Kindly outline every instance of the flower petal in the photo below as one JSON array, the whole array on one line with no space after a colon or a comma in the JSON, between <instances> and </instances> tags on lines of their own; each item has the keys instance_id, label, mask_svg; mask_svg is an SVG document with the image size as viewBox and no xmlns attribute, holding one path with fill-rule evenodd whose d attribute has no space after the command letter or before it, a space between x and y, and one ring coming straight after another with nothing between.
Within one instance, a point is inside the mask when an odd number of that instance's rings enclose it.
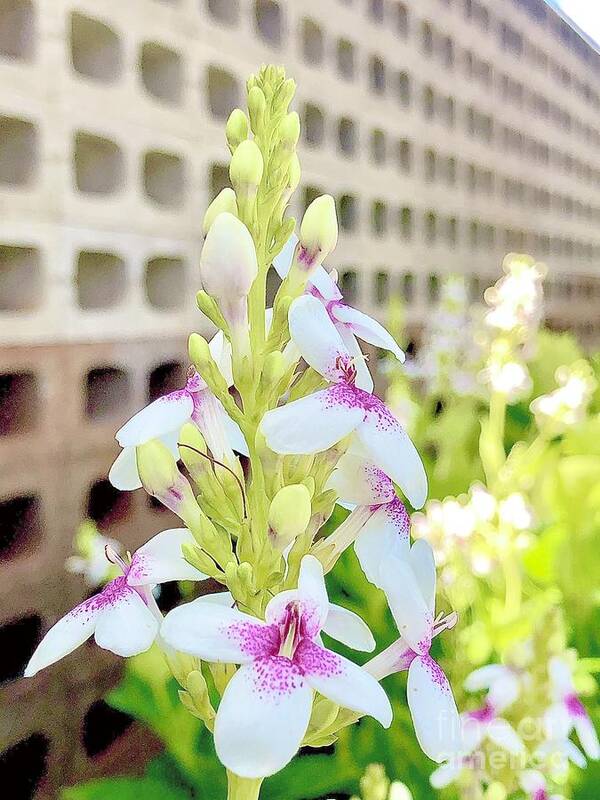
<instances>
[{"instance_id":1,"label":"flower petal","mask_svg":"<svg viewBox=\"0 0 600 800\"><path fill-rule=\"evenodd\" d=\"M214 734L217 755L226 768L237 775L247 778L261 778L277 772L291 760L299 748L308 726L312 705L312 692L297 666L288 659L280 656L275 656L268 658L262 658L240 667L227 685L217 712Z\"/></svg>"},{"instance_id":2,"label":"flower petal","mask_svg":"<svg viewBox=\"0 0 600 800\"><path fill-rule=\"evenodd\" d=\"M108 478L111 484L117 489L121 491L133 491L142 487L142 483L139 476L136 459L136 451L135 447L124 447L110 468Z\"/></svg>"},{"instance_id":3,"label":"flower petal","mask_svg":"<svg viewBox=\"0 0 600 800\"><path fill-rule=\"evenodd\" d=\"M419 539L414 543L410 549L409 558L410 565L416 578L422 594L428 608L433 616L435 616L436 574L435 559L432 547L425 539Z\"/></svg>"},{"instance_id":4,"label":"flower petal","mask_svg":"<svg viewBox=\"0 0 600 800\"><path fill-rule=\"evenodd\" d=\"M365 670L338 654L332 652L307 639L303 639L296 649L294 660L301 668L309 684L323 695L339 705L362 714L368 714L376 719L385 727L389 727L392 720L392 710L388 697L376 679Z\"/></svg>"},{"instance_id":5,"label":"flower petal","mask_svg":"<svg viewBox=\"0 0 600 800\"><path fill-rule=\"evenodd\" d=\"M284 279L287 275L291 266L296 246L299 240L298 236L294 233L292 233L277 256L273 260L272 264L280 278Z\"/></svg>"},{"instance_id":6,"label":"flower petal","mask_svg":"<svg viewBox=\"0 0 600 800\"><path fill-rule=\"evenodd\" d=\"M549 661L548 666L548 670L553 687L558 697L574 692L574 687L571 670L565 660L559 657L552 657Z\"/></svg>"},{"instance_id":7,"label":"flower petal","mask_svg":"<svg viewBox=\"0 0 600 800\"><path fill-rule=\"evenodd\" d=\"M150 648L156 637L160 627L158 621L135 590L127 586L124 578L118 578L107 585L101 594L102 606L96 623L95 640L99 646L123 657L129 657L144 652Z\"/></svg>"},{"instance_id":8,"label":"flower petal","mask_svg":"<svg viewBox=\"0 0 600 800\"><path fill-rule=\"evenodd\" d=\"M223 331L219 330L213 337L209 344L209 350L213 358L225 380L228 386L232 386L234 381L232 369L232 350L231 343L226 340Z\"/></svg>"},{"instance_id":9,"label":"flower petal","mask_svg":"<svg viewBox=\"0 0 600 800\"><path fill-rule=\"evenodd\" d=\"M325 584L323 567L320 561L315 557L311 555L305 555L302 559L300 567L298 582L298 595L301 600L314 605L318 618L318 630L320 630L328 615L329 609L329 602Z\"/></svg>"},{"instance_id":10,"label":"flower petal","mask_svg":"<svg viewBox=\"0 0 600 800\"><path fill-rule=\"evenodd\" d=\"M391 352L402 364L405 360L405 355L392 336L378 321L358 310L342 303L332 304L330 312L334 319L348 326L357 337L377 347Z\"/></svg>"},{"instance_id":11,"label":"flower petal","mask_svg":"<svg viewBox=\"0 0 600 800\"><path fill-rule=\"evenodd\" d=\"M414 659L409 669L407 687L408 702L417 738L424 753L438 764L455 756L460 752L462 743L461 722L449 682L438 664L428 654Z\"/></svg>"},{"instance_id":12,"label":"flower petal","mask_svg":"<svg viewBox=\"0 0 600 800\"><path fill-rule=\"evenodd\" d=\"M24 671L24 677L31 677L41 670L54 663L73 651L87 640L94 631L99 611L97 599L100 595L95 595L77 606L51 627L35 650Z\"/></svg>"},{"instance_id":13,"label":"flower petal","mask_svg":"<svg viewBox=\"0 0 600 800\"><path fill-rule=\"evenodd\" d=\"M347 451L339 460L334 471L329 479L327 488L333 488L344 502L362 505L376 505L391 502L396 496L392 482L385 473L363 455L352 451Z\"/></svg>"},{"instance_id":14,"label":"flower petal","mask_svg":"<svg viewBox=\"0 0 600 800\"><path fill-rule=\"evenodd\" d=\"M525 748L524 744L513 727L504 718L496 718L489 723L487 727L487 735L490 740L503 749L512 754L517 755L523 752Z\"/></svg>"},{"instance_id":15,"label":"flower petal","mask_svg":"<svg viewBox=\"0 0 600 800\"><path fill-rule=\"evenodd\" d=\"M326 620L322 630L331 637L353 649L366 652L371 652L375 649L376 643L368 626L357 614L338 605L330 603Z\"/></svg>"},{"instance_id":16,"label":"flower petal","mask_svg":"<svg viewBox=\"0 0 600 800\"><path fill-rule=\"evenodd\" d=\"M355 429L365 416L362 409L343 402L345 394L340 393L340 385L335 385L267 412L263 418L260 426L268 445L274 452L282 454L308 454L327 450Z\"/></svg>"},{"instance_id":17,"label":"flower petal","mask_svg":"<svg viewBox=\"0 0 600 800\"><path fill-rule=\"evenodd\" d=\"M366 358L362 351L354 334L351 330L343 325L337 324L336 328L353 361L356 371L355 385L359 388L367 392L372 393L374 388L374 383L367 364Z\"/></svg>"},{"instance_id":18,"label":"flower petal","mask_svg":"<svg viewBox=\"0 0 600 800\"><path fill-rule=\"evenodd\" d=\"M391 502L385 504L378 508L365 524L355 541L354 548L362 569L369 581L380 587L380 571L382 564L392 556L396 556L400 560L407 558L409 553L409 518L402 502L397 498Z\"/></svg>"},{"instance_id":19,"label":"flower petal","mask_svg":"<svg viewBox=\"0 0 600 800\"><path fill-rule=\"evenodd\" d=\"M507 667L499 664L488 664L471 672L464 682L464 688L470 692L476 692L484 689L488 689L498 680L504 677L507 671Z\"/></svg>"},{"instance_id":20,"label":"flower petal","mask_svg":"<svg viewBox=\"0 0 600 800\"><path fill-rule=\"evenodd\" d=\"M182 544L195 544L195 540L188 528L179 528L166 530L156 535L136 551L133 557L130 569L127 575L127 582L129 586L156 584L171 581L189 580L198 581L204 580L207 576L202 573L186 561L182 553Z\"/></svg>"},{"instance_id":21,"label":"flower petal","mask_svg":"<svg viewBox=\"0 0 600 800\"><path fill-rule=\"evenodd\" d=\"M385 592L389 606L400 634L417 654L426 654L431 646L433 620L433 616L424 598L415 574L407 562L394 556L384 561L379 570L379 585Z\"/></svg>"},{"instance_id":22,"label":"flower petal","mask_svg":"<svg viewBox=\"0 0 600 800\"><path fill-rule=\"evenodd\" d=\"M522 789L526 792L533 796L537 793L546 791L547 786L546 779L542 773L536 770L526 770L520 773L519 781Z\"/></svg>"},{"instance_id":23,"label":"flower petal","mask_svg":"<svg viewBox=\"0 0 600 800\"><path fill-rule=\"evenodd\" d=\"M364 422L357 428L357 435L373 460L388 476L398 484L414 508L421 508L427 499L427 477L419 454L411 440L398 421L378 398L356 389L357 399L366 411Z\"/></svg>"},{"instance_id":24,"label":"flower petal","mask_svg":"<svg viewBox=\"0 0 600 800\"><path fill-rule=\"evenodd\" d=\"M454 758L437 768L430 776L430 783L433 788L438 789L445 788L458 779L464 767L463 761L459 758Z\"/></svg>"},{"instance_id":25,"label":"flower petal","mask_svg":"<svg viewBox=\"0 0 600 800\"><path fill-rule=\"evenodd\" d=\"M225 431L225 435L231 449L247 457L249 456L249 451L247 443L238 424L233 420L229 416L223 408L223 424Z\"/></svg>"},{"instance_id":26,"label":"flower petal","mask_svg":"<svg viewBox=\"0 0 600 800\"><path fill-rule=\"evenodd\" d=\"M279 649L279 635L276 627L267 624L256 618L219 603L206 602L203 597L198 600L179 606L168 613L161 628L161 637L175 649L195 655L208 661L220 663L246 663L260 657L274 655Z\"/></svg>"},{"instance_id":27,"label":"flower petal","mask_svg":"<svg viewBox=\"0 0 600 800\"><path fill-rule=\"evenodd\" d=\"M582 748L589 759L597 761L600 757L600 745L596 731L592 721L587 713L579 714L573 719L574 726Z\"/></svg>"},{"instance_id":28,"label":"flower petal","mask_svg":"<svg viewBox=\"0 0 600 800\"><path fill-rule=\"evenodd\" d=\"M191 416L193 409L193 401L188 391L183 389L171 393L159 398L145 407L136 414L118 430L115 437L122 447L138 446L154 438L159 438L173 431L179 431Z\"/></svg>"},{"instance_id":29,"label":"flower petal","mask_svg":"<svg viewBox=\"0 0 600 800\"><path fill-rule=\"evenodd\" d=\"M557 740L566 739L569 735L573 727L572 719L565 706L561 703L557 703L550 706L544 714L543 720L544 730L547 738L551 740Z\"/></svg>"},{"instance_id":30,"label":"flower petal","mask_svg":"<svg viewBox=\"0 0 600 800\"><path fill-rule=\"evenodd\" d=\"M338 301L342 299L342 295L337 284L337 274L334 269L333 274L328 272L323 266L319 266L312 274L309 280L309 286L308 291L317 295L325 301Z\"/></svg>"},{"instance_id":31,"label":"flower petal","mask_svg":"<svg viewBox=\"0 0 600 800\"><path fill-rule=\"evenodd\" d=\"M310 295L303 295L292 302L289 312L288 319L291 338L299 349L301 354L307 363L320 374L331 381L337 381L343 378L343 373L339 364L350 365L351 357L339 334L321 301Z\"/></svg>"}]
</instances>

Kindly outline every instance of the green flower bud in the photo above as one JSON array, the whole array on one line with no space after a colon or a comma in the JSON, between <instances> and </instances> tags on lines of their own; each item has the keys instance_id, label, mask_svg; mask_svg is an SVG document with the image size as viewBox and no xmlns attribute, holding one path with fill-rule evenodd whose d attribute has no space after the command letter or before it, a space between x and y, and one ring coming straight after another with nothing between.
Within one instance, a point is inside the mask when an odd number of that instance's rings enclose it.
<instances>
[{"instance_id":1,"label":"green flower bud","mask_svg":"<svg viewBox=\"0 0 600 800\"><path fill-rule=\"evenodd\" d=\"M290 162L288 176L288 184L287 189L289 193L288 198L295 191L299 184L301 179L301 171L300 162L297 154L295 152Z\"/></svg>"},{"instance_id":2,"label":"green flower bud","mask_svg":"<svg viewBox=\"0 0 600 800\"><path fill-rule=\"evenodd\" d=\"M278 132L281 139L285 146L291 150L295 148L299 139L300 133L300 122L299 115L295 112L291 112L285 116L279 126Z\"/></svg>"},{"instance_id":3,"label":"green flower bud","mask_svg":"<svg viewBox=\"0 0 600 800\"><path fill-rule=\"evenodd\" d=\"M222 190L213 200L210 204L205 214L202 227L204 235L207 234L212 224L218 215L224 212L228 212L234 216L238 217L238 211L235 193L231 188L227 187Z\"/></svg>"},{"instance_id":4,"label":"green flower bud","mask_svg":"<svg viewBox=\"0 0 600 800\"><path fill-rule=\"evenodd\" d=\"M230 114L226 124L226 138L232 153L239 145L239 144L248 138L249 130L249 121L242 109L236 108Z\"/></svg>"},{"instance_id":5,"label":"green flower bud","mask_svg":"<svg viewBox=\"0 0 600 800\"><path fill-rule=\"evenodd\" d=\"M266 108L266 100L263 92L256 84L249 89L247 102L251 126L254 133L258 134L262 130Z\"/></svg>"},{"instance_id":6,"label":"green flower bud","mask_svg":"<svg viewBox=\"0 0 600 800\"><path fill-rule=\"evenodd\" d=\"M201 369L206 367L212 360L212 358L208 343L204 337L197 333L192 333L189 338L188 343L188 353L191 361L194 365L199 373L202 374Z\"/></svg>"},{"instance_id":7,"label":"green flower bud","mask_svg":"<svg viewBox=\"0 0 600 800\"><path fill-rule=\"evenodd\" d=\"M230 179L238 195L244 198L255 195L262 178L264 167L262 154L257 144L249 139L242 142L233 153L229 170Z\"/></svg>"},{"instance_id":8,"label":"green flower bud","mask_svg":"<svg viewBox=\"0 0 600 800\"><path fill-rule=\"evenodd\" d=\"M279 490L271 502L268 519L269 533L273 543L279 550L283 550L307 529L311 516L311 497L308 488L301 484L287 485Z\"/></svg>"},{"instance_id":9,"label":"green flower bud","mask_svg":"<svg viewBox=\"0 0 600 800\"><path fill-rule=\"evenodd\" d=\"M338 226L334 198L327 194L316 198L308 207L301 222L300 233L300 247L297 252L295 260L299 267L310 273L330 254L337 244L338 232Z\"/></svg>"}]
</instances>

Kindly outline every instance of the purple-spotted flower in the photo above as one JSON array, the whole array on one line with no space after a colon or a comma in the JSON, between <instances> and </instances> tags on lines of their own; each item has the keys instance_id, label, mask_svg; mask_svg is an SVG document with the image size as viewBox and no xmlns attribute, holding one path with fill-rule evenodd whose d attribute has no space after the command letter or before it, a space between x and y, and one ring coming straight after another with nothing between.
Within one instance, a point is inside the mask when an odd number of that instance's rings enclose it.
<instances>
[{"instance_id":1,"label":"purple-spotted flower","mask_svg":"<svg viewBox=\"0 0 600 800\"><path fill-rule=\"evenodd\" d=\"M493 706L496 712L501 712L517 700L521 693L521 678L519 672L510 666L498 664L489 664L472 671L464 682L464 688L470 692L477 692L485 689L488 693L485 701Z\"/></svg>"},{"instance_id":2,"label":"purple-spotted flower","mask_svg":"<svg viewBox=\"0 0 600 800\"><path fill-rule=\"evenodd\" d=\"M529 800L565 800L564 796L559 794L550 794L545 776L537 770L524 770L519 777L519 783L524 792L526 792Z\"/></svg>"},{"instance_id":3,"label":"purple-spotted flower","mask_svg":"<svg viewBox=\"0 0 600 800\"><path fill-rule=\"evenodd\" d=\"M387 727L391 724L392 712L388 698L379 684L370 674L347 659L323 647L320 637L321 630L354 649L371 651L375 644L367 625L353 613L329 603L321 565L313 556L305 556L302 560L297 590L284 591L274 597L267 606L264 621L222 605L193 602L174 609L166 616L161 633L166 642L176 649L212 662L233 663L242 665L227 685L217 712L214 732L216 751L222 763L235 774L249 778L260 778L277 772L292 758L300 746L310 719L314 689L339 705L362 714L370 714Z\"/></svg>"},{"instance_id":4,"label":"purple-spotted flower","mask_svg":"<svg viewBox=\"0 0 600 800\"><path fill-rule=\"evenodd\" d=\"M524 743L510 723L500 716L500 711L487 699L480 708L462 714L463 743L466 753L473 753L487 739L510 754L519 755L525 752Z\"/></svg>"},{"instance_id":5,"label":"purple-spotted flower","mask_svg":"<svg viewBox=\"0 0 600 800\"><path fill-rule=\"evenodd\" d=\"M435 615L436 574L433 553L426 540L419 540L413 544L405 560L393 555L382 562L379 573L379 584L386 594L389 606L401 636L398 640L368 663L365 668L378 679L399 671L408 670L407 697L417 738L424 753L438 763L454 758L462 749L461 723L451 687L445 674L429 653L433 638L441 632L454 626L458 616L454 613L444 617Z\"/></svg>"},{"instance_id":6,"label":"purple-spotted flower","mask_svg":"<svg viewBox=\"0 0 600 800\"><path fill-rule=\"evenodd\" d=\"M596 731L587 711L575 691L571 670L567 662L562 657L552 657L548 665L553 703L547 711L544 718L544 724L547 737L551 740L560 739L567 739L571 732L575 730L584 751L589 759L596 760L600 759L600 745Z\"/></svg>"},{"instance_id":7,"label":"purple-spotted flower","mask_svg":"<svg viewBox=\"0 0 600 800\"><path fill-rule=\"evenodd\" d=\"M406 356L389 332L376 320L343 302L343 296L331 274L326 271L324 267L319 266L310 276L306 291L318 299L324 306L350 354L354 357L358 375L356 384L370 393L373 389L373 382L358 342L357 338L390 352L403 364ZM272 264L281 278L285 278L289 271L298 242L298 238L294 233Z\"/></svg>"},{"instance_id":8,"label":"purple-spotted flower","mask_svg":"<svg viewBox=\"0 0 600 800\"><path fill-rule=\"evenodd\" d=\"M202 580L207 577L183 559L182 544L195 542L188 529L173 529L161 532L136 551L129 564L108 547L105 556L121 568L123 574L109 582L101 592L84 601L57 622L46 634L34 652L25 670L25 676L30 677L69 654L94 634L95 641L102 648L124 657L132 656L148 650L159 633L162 616L151 591L156 584L177 580Z\"/></svg>"},{"instance_id":9,"label":"purple-spotted flower","mask_svg":"<svg viewBox=\"0 0 600 800\"><path fill-rule=\"evenodd\" d=\"M247 447L237 424L230 419L219 400L215 397L202 378L194 369L190 368L185 387L162 396L139 411L118 430L115 437L123 449L109 470L109 480L118 489L126 491L138 489L142 486L137 467L135 448L153 439L159 439L167 446L174 457L179 458L177 443L179 433L183 425L190 421L194 422L201 432L214 458L235 467L234 449L247 454ZM231 368L231 350L222 333L218 332L210 343L211 353L229 385L233 383Z\"/></svg>"},{"instance_id":10,"label":"purple-spotted flower","mask_svg":"<svg viewBox=\"0 0 600 800\"><path fill-rule=\"evenodd\" d=\"M304 295L293 301L289 313L289 325L291 338L308 364L331 383L328 387L266 413L261 423L261 428L269 447L279 454L310 454L326 450L354 431L371 460L397 483L414 507L421 508L427 497L427 479L420 456L406 432L380 399L357 385L356 358L351 355L321 302L311 295Z\"/></svg>"},{"instance_id":11,"label":"purple-spotted flower","mask_svg":"<svg viewBox=\"0 0 600 800\"><path fill-rule=\"evenodd\" d=\"M378 586L380 566L384 559L394 555L403 558L407 557L410 546L409 534L410 520L404 505L397 495L392 480L365 455L363 448L353 441L347 452L342 456L328 482L328 488L335 490L344 504L354 505L351 514L333 534L321 540L323 547L334 546L333 558L337 558L349 543L348 536L353 537L355 551L367 579ZM351 523L357 521L356 534Z\"/></svg>"}]
</instances>

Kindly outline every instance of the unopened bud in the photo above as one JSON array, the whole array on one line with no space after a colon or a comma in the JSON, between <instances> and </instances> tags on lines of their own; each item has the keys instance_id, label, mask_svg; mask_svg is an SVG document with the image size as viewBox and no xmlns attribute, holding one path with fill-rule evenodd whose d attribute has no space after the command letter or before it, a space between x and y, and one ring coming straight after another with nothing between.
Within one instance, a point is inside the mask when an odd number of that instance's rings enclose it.
<instances>
[{"instance_id":1,"label":"unopened bud","mask_svg":"<svg viewBox=\"0 0 600 800\"><path fill-rule=\"evenodd\" d=\"M264 117L266 109L266 101L264 93L257 85L253 85L248 92L248 108L252 130L256 133L260 132L264 123Z\"/></svg>"},{"instance_id":2,"label":"unopened bud","mask_svg":"<svg viewBox=\"0 0 600 800\"><path fill-rule=\"evenodd\" d=\"M296 89L296 82L292 79L286 79L283 84L280 90L279 97L279 101L286 110L294 96Z\"/></svg>"},{"instance_id":3,"label":"unopened bud","mask_svg":"<svg viewBox=\"0 0 600 800\"><path fill-rule=\"evenodd\" d=\"M264 166L262 154L257 144L252 140L244 140L233 153L229 169L229 173L232 184L236 191L238 197L247 198L255 195L262 178Z\"/></svg>"},{"instance_id":4,"label":"unopened bud","mask_svg":"<svg viewBox=\"0 0 600 800\"><path fill-rule=\"evenodd\" d=\"M221 302L221 309L226 319L224 305L247 295L258 272L256 252L252 237L246 226L231 213L225 212L218 215L209 229L202 251L200 261L200 272L203 285L206 292Z\"/></svg>"},{"instance_id":5,"label":"unopened bud","mask_svg":"<svg viewBox=\"0 0 600 800\"><path fill-rule=\"evenodd\" d=\"M302 220L300 230L300 246L295 259L299 266L309 272L314 271L332 251L337 244L338 232L338 226L334 198L327 194L318 197L309 205Z\"/></svg>"},{"instance_id":6,"label":"unopened bud","mask_svg":"<svg viewBox=\"0 0 600 800\"><path fill-rule=\"evenodd\" d=\"M248 138L249 130L249 120L241 109L236 108L230 114L226 124L226 138L229 146L232 152L244 141Z\"/></svg>"},{"instance_id":7,"label":"unopened bud","mask_svg":"<svg viewBox=\"0 0 600 800\"><path fill-rule=\"evenodd\" d=\"M274 544L279 550L283 550L305 531L311 518L311 498L307 487L301 484L285 486L277 492L270 505L268 522L270 535Z\"/></svg>"},{"instance_id":8,"label":"unopened bud","mask_svg":"<svg viewBox=\"0 0 600 800\"><path fill-rule=\"evenodd\" d=\"M295 148L299 139L300 133L300 120L297 112L291 112L285 116L279 126L278 132L281 139L285 146L291 150Z\"/></svg>"},{"instance_id":9,"label":"unopened bud","mask_svg":"<svg viewBox=\"0 0 600 800\"><path fill-rule=\"evenodd\" d=\"M290 162L288 176L288 184L287 189L290 195L295 191L299 184L301 179L301 171L300 162L297 154L295 152Z\"/></svg>"},{"instance_id":10,"label":"unopened bud","mask_svg":"<svg viewBox=\"0 0 600 800\"><path fill-rule=\"evenodd\" d=\"M213 200L210 204L205 214L203 221L203 233L206 235L217 216L224 212L228 212L234 216L238 216L238 210L235 192L231 188L227 187L222 190Z\"/></svg>"}]
</instances>

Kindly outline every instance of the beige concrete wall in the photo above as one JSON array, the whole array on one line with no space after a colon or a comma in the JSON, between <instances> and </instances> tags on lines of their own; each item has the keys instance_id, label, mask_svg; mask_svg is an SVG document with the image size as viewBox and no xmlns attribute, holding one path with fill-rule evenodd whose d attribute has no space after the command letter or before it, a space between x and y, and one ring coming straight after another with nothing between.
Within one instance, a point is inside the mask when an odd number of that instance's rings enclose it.
<instances>
[{"instance_id":1,"label":"beige concrete wall","mask_svg":"<svg viewBox=\"0 0 600 800\"><path fill-rule=\"evenodd\" d=\"M25 659L41 632L85 594L80 581L62 571L75 527L88 510L91 487L103 479L116 452L113 436L118 425L147 400L155 368L169 384L185 366L185 339L190 330L203 327L194 305L202 212L221 182L227 154L222 130L229 110L241 100L245 77L264 62L283 63L299 84L296 106L303 119L303 181L291 208L298 216L314 188L336 195L343 224L339 246L332 260L352 301L383 315L388 294L407 294L409 323L417 330L432 302L436 276L459 271L471 279L474 298L496 275L507 250L526 250L549 263L549 322L558 327L572 327L587 341L598 340L600 184L600 59L539 0L486 2L475 0L321 0L0 0L0 585L0 627ZM48 774L39 792L52 798L61 784L128 763L135 730L120 739L122 748L91 760L80 747L85 712L117 675L114 659L90 646L30 682L10 679L1 690L0 750L38 733L49 738ZM149 508L140 493L108 516L108 529L132 548L170 520ZM40 620L17 635L6 624L34 617Z\"/></svg>"}]
</instances>

